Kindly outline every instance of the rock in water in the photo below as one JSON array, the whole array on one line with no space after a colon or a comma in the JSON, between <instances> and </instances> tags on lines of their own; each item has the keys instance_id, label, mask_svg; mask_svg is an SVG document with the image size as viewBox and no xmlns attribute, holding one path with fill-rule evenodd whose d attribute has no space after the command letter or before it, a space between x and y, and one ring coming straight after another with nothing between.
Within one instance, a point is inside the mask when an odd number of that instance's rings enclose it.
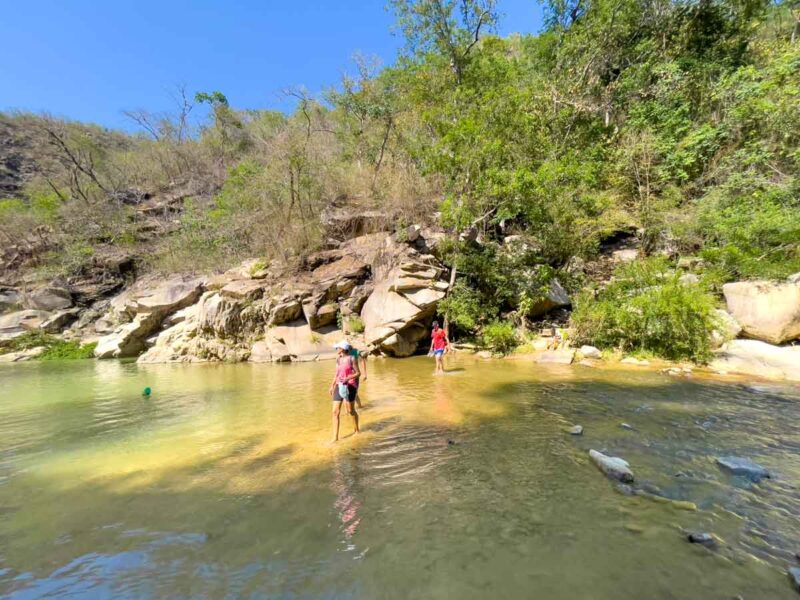
<instances>
[{"instance_id":1,"label":"rock in water","mask_svg":"<svg viewBox=\"0 0 800 600\"><path fill-rule=\"evenodd\" d=\"M622 428L630 431L634 431L635 428L631 425L627 423L624 422L620 424L621 429Z\"/></svg>"},{"instance_id":2,"label":"rock in water","mask_svg":"<svg viewBox=\"0 0 800 600\"><path fill-rule=\"evenodd\" d=\"M583 427L580 425L576 425L568 429L568 433L572 435L576 435L577 436L582 435L583 431Z\"/></svg>"},{"instance_id":3,"label":"rock in water","mask_svg":"<svg viewBox=\"0 0 800 600\"><path fill-rule=\"evenodd\" d=\"M729 456L727 457L721 457L716 459L717 464L734 474L744 476L748 478L756 484L763 478L770 478L771 474L767 469L748 459L737 457Z\"/></svg>"},{"instance_id":4,"label":"rock in water","mask_svg":"<svg viewBox=\"0 0 800 600\"><path fill-rule=\"evenodd\" d=\"M800 567L790 567L788 571L789 576L796 590L800 593Z\"/></svg>"},{"instance_id":5,"label":"rock in water","mask_svg":"<svg viewBox=\"0 0 800 600\"><path fill-rule=\"evenodd\" d=\"M634 475L630 468L629 463L621 458L607 456L602 453L595 450L589 450L589 456L602 472L609 477L624 483L632 483L634 480Z\"/></svg>"},{"instance_id":6,"label":"rock in water","mask_svg":"<svg viewBox=\"0 0 800 600\"><path fill-rule=\"evenodd\" d=\"M703 545L707 547L711 547L716 545L715 539L710 533L693 532L688 534L687 538L690 543Z\"/></svg>"}]
</instances>

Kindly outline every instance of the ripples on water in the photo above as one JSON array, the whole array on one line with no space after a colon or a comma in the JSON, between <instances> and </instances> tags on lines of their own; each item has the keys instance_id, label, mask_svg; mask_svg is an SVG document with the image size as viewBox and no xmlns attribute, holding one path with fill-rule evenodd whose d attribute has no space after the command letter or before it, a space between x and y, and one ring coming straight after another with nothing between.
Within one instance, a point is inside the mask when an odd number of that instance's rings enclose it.
<instances>
[{"instance_id":1,"label":"ripples on water","mask_svg":"<svg viewBox=\"0 0 800 600\"><path fill-rule=\"evenodd\" d=\"M446 377L432 378L428 360L373 361L363 391L368 409L362 413L363 434L329 449L330 404L325 395L332 365L208 365L145 367L119 362L14 365L0 370L5 399L0 404L0 595L16 598L60 597L157 598L169 597L536 598L794 598L784 571L800 548L800 431L798 386L673 379L655 373L554 367L544 370L527 363L475 361L461 357ZM669 498L694 502L700 510L687 512L647 498L621 495L586 459L589 447L625 457L632 465L639 485ZM775 477L756 485L718 470L716 456L745 455L769 468ZM710 531L723 541L715 551L688 544L683 537L689 530ZM577 422L586 428L582 437L568 436L563 430ZM155 390L151 399L140 396L146 385ZM348 435L351 425L345 415L341 432Z\"/></svg>"}]
</instances>

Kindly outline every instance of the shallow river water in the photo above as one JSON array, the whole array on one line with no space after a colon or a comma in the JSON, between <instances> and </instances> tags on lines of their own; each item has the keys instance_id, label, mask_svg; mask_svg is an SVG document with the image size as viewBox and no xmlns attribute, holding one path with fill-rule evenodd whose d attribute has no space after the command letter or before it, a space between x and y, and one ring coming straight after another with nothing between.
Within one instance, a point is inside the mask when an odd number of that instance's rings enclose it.
<instances>
[{"instance_id":1,"label":"shallow river water","mask_svg":"<svg viewBox=\"0 0 800 600\"><path fill-rule=\"evenodd\" d=\"M798 598L786 574L800 548L800 387L788 385L673 378L652 372L534 365L527 361L481 361L466 356L449 360L449 374L434 379L429 358L372 361L363 389L362 434L329 447L330 405L326 392L334 364L145 366L121 362L32 363L0 367L0 596L11 598L346 598L725 599ZM669 498L696 503L696 512L645 497L624 495L588 461L590 447L626 458L641 484ZM771 469L774 477L757 485L719 470L713 460L720 455L746 456ZM686 531L707 531L721 540L715 550L687 543ZM577 423L586 427L582 437L568 436L564 428ZM343 417L342 434L351 433L349 417Z\"/></svg>"}]
</instances>

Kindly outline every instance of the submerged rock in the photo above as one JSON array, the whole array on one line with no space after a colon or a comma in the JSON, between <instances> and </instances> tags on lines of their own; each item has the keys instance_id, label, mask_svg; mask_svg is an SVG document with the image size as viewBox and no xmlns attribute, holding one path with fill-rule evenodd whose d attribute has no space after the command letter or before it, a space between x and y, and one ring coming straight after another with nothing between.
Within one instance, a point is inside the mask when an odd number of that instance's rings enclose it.
<instances>
[{"instance_id":1,"label":"submerged rock","mask_svg":"<svg viewBox=\"0 0 800 600\"><path fill-rule=\"evenodd\" d=\"M632 483L634 480L634 475L628 462L621 458L608 456L598 451L592 449L588 452L590 457L600 470L607 476L623 483Z\"/></svg>"},{"instance_id":2,"label":"submerged rock","mask_svg":"<svg viewBox=\"0 0 800 600\"><path fill-rule=\"evenodd\" d=\"M716 545L715 538L711 534L702 532L692 532L687 535L687 538L690 543L703 545L707 547L712 547Z\"/></svg>"},{"instance_id":3,"label":"submerged rock","mask_svg":"<svg viewBox=\"0 0 800 600\"><path fill-rule=\"evenodd\" d=\"M569 434L578 436L582 435L584 428L580 425L576 425L568 429Z\"/></svg>"},{"instance_id":4,"label":"submerged rock","mask_svg":"<svg viewBox=\"0 0 800 600\"><path fill-rule=\"evenodd\" d=\"M735 475L744 476L757 484L762 478L770 478L771 474L767 469L756 463L746 458L729 456L727 457L720 457L716 459L717 464Z\"/></svg>"},{"instance_id":5,"label":"submerged rock","mask_svg":"<svg viewBox=\"0 0 800 600\"><path fill-rule=\"evenodd\" d=\"M792 582L795 589L800 593L800 567L790 567L788 570L788 574Z\"/></svg>"},{"instance_id":6,"label":"submerged rock","mask_svg":"<svg viewBox=\"0 0 800 600\"><path fill-rule=\"evenodd\" d=\"M626 430L633 431L636 429L631 425L625 422L624 422L620 424L620 427Z\"/></svg>"}]
</instances>

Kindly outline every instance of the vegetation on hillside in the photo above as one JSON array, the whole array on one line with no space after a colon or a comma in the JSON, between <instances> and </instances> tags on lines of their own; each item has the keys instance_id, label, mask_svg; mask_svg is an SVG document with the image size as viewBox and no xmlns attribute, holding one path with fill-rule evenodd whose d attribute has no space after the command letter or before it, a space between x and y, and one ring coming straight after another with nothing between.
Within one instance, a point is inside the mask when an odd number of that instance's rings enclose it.
<instances>
[{"instance_id":1,"label":"vegetation on hillside","mask_svg":"<svg viewBox=\"0 0 800 600\"><path fill-rule=\"evenodd\" d=\"M538 35L492 36L502 5L492 0L392 0L407 45L395 65L382 68L358 57L355 72L320 99L298 89L286 90L298 103L293 114L236 109L221 92L177 93L177 110L171 116L129 111L143 132L133 137L48 117L21 115L1 118L23 134L38 166L20 191L0 203L0 237L7 245L35 237L43 248L28 264L56 273L76 272L103 247L124 248L144 258L144 267L179 270L226 266L248 255L287 261L324 243L319 215L334 202L384 210L395 227L435 218L452 236L441 255L459 274L455 290L443 307L456 329L489 337L499 333L499 318L524 326L554 277L574 293L588 282L578 266L596 257L603 241L623 230L633 232L642 257L665 256L663 278L632 290L620 282L579 301L576 322L583 338L596 344L645 349L668 356L703 359L708 349L698 341L708 327L707 310L720 283L738 278L783 277L800 269L800 20L793 4L760 0L547 0L546 25ZM704 259L703 288L680 288L670 268L678 255L697 255ZM607 323L614 312L633 314L639 302L653 310L649 324ZM652 328L661 318L674 325L677 314L698 326L685 336ZM199 103L209 108L209 120L196 131L188 116Z\"/></svg>"}]
</instances>

